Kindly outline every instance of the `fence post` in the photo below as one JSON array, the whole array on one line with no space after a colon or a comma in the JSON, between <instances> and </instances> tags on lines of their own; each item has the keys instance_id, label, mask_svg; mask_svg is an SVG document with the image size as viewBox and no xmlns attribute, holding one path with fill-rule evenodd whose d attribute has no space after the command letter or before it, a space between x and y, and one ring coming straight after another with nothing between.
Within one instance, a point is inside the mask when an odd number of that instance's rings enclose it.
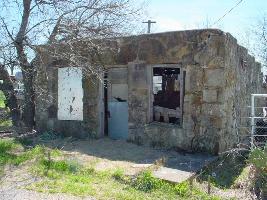
<instances>
[{"instance_id":1,"label":"fence post","mask_svg":"<svg viewBox=\"0 0 267 200\"><path fill-rule=\"evenodd\" d=\"M254 119L255 115L255 108L254 110L255 102L255 97L252 93L251 96L251 150L254 146L254 139L255 123L255 117Z\"/></svg>"}]
</instances>

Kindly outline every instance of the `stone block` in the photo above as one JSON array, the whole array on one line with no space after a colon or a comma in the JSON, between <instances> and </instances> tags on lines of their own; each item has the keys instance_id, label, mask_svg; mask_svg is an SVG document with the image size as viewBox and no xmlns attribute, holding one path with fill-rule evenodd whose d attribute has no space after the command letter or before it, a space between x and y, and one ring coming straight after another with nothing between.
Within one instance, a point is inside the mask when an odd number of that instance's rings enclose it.
<instances>
[{"instance_id":1,"label":"stone block","mask_svg":"<svg viewBox=\"0 0 267 200\"><path fill-rule=\"evenodd\" d=\"M216 57L211 60L210 61L208 64L208 68L217 68L224 67L224 58L222 57Z\"/></svg>"},{"instance_id":2,"label":"stone block","mask_svg":"<svg viewBox=\"0 0 267 200\"><path fill-rule=\"evenodd\" d=\"M157 123L154 123L147 125L145 129L145 134L150 144L151 145L155 147L168 148L170 148L187 149L188 145L186 142L187 135L182 128L173 125L167 124Z\"/></svg>"},{"instance_id":3,"label":"stone block","mask_svg":"<svg viewBox=\"0 0 267 200\"><path fill-rule=\"evenodd\" d=\"M205 81L204 86L213 87L224 87L225 84L224 69L205 69Z\"/></svg>"},{"instance_id":4,"label":"stone block","mask_svg":"<svg viewBox=\"0 0 267 200\"><path fill-rule=\"evenodd\" d=\"M143 63L129 63L128 66L128 82L129 90L137 88L147 88L147 74L146 65Z\"/></svg>"},{"instance_id":5,"label":"stone block","mask_svg":"<svg viewBox=\"0 0 267 200\"><path fill-rule=\"evenodd\" d=\"M216 89L212 89L208 90L206 89L204 90L203 91L203 101L207 103L213 103L217 102L218 98L217 90Z\"/></svg>"},{"instance_id":6,"label":"stone block","mask_svg":"<svg viewBox=\"0 0 267 200\"><path fill-rule=\"evenodd\" d=\"M191 92L198 91L202 90L203 84L203 80L204 76L203 76L204 74L202 69L195 66L188 66L186 71L185 84L185 93L189 93Z\"/></svg>"},{"instance_id":7,"label":"stone block","mask_svg":"<svg viewBox=\"0 0 267 200\"><path fill-rule=\"evenodd\" d=\"M215 104L205 103L202 106L202 114L207 115L215 115L221 117L225 116L226 114L224 108L224 106L219 104Z\"/></svg>"},{"instance_id":8,"label":"stone block","mask_svg":"<svg viewBox=\"0 0 267 200\"><path fill-rule=\"evenodd\" d=\"M124 68L115 68L109 69L108 76L109 79L112 84L118 84L127 83L128 81L127 77L128 75L128 71L127 66Z\"/></svg>"},{"instance_id":9,"label":"stone block","mask_svg":"<svg viewBox=\"0 0 267 200\"><path fill-rule=\"evenodd\" d=\"M223 128L223 122L221 117L215 116L210 116L209 118L211 126L211 127L218 128L218 129Z\"/></svg>"},{"instance_id":10,"label":"stone block","mask_svg":"<svg viewBox=\"0 0 267 200\"><path fill-rule=\"evenodd\" d=\"M200 92L196 92L191 95L191 102L192 106L199 107L202 105L203 101L203 93L201 90Z\"/></svg>"}]
</instances>

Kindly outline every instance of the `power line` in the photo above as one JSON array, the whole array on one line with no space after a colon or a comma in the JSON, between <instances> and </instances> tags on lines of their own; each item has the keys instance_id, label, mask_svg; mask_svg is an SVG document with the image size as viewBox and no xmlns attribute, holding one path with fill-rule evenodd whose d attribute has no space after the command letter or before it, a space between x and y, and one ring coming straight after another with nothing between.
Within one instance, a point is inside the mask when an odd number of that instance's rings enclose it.
<instances>
[{"instance_id":1,"label":"power line","mask_svg":"<svg viewBox=\"0 0 267 200\"><path fill-rule=\"evenodd\" d=\"M211 25L211 27L218 23L220 21L228 14L240 4L244 1L242 0L240 0L236 5L229 10L221 17Z\"/></svg>"}]
</instances>

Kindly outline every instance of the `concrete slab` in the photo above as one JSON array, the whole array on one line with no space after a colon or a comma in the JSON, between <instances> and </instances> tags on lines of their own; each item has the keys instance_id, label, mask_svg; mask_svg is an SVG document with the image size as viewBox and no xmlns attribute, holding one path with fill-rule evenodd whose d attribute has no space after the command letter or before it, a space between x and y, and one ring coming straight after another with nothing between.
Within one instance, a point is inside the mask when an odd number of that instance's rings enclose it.
<instances>
[{"instance_id":1,"label":"concrete slab","mask_svg":"<svg viewBox=\"0 0 267 200\"><path fill-rule=\"evenodd\" d=\"M169 168L165 167L160 167L159 169L153 172L153 175L157 178L171 182L176 183L180 183L186 180L195 175L195 173L193 172L189 172L176 169Z\"/></svg>"},{"instance_id":2,"label":"concrete slab","mask_svg":"<svg viewBox=\"0 0 267 200\"><path fill-rule=\"evenodd\" d=\"M199 171L207 164L217 158L214 156L207 155L203 154L186 154L182 155L176 154L175 156L171 156L167 158L166 157L166 162L163 167L161 167L155 171L153 173L155 177L164 180L175 183L180 183L186 180L187 180L193 176Z\"/></svg>"}]
</instances>

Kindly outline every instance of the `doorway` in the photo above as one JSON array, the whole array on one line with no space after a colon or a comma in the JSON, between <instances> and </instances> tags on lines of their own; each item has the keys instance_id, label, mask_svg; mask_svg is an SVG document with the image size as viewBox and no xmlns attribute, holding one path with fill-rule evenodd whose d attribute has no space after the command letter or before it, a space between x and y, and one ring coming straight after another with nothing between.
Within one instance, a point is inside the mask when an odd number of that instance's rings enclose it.
<instances>
[{"instance_id":1,"label":"doorway","mask_svg":"<svg viewBox=\"0 0 267 200\"><path fill-rule=\"evenodd\" d=\"M116 68L114 69L110 69L109 73L107 73L105 92L105 135L113 139L122 139L126 140L128 137L128 93L127 74L125 77L125 68Z\"/></svg>"}]
</instances>

